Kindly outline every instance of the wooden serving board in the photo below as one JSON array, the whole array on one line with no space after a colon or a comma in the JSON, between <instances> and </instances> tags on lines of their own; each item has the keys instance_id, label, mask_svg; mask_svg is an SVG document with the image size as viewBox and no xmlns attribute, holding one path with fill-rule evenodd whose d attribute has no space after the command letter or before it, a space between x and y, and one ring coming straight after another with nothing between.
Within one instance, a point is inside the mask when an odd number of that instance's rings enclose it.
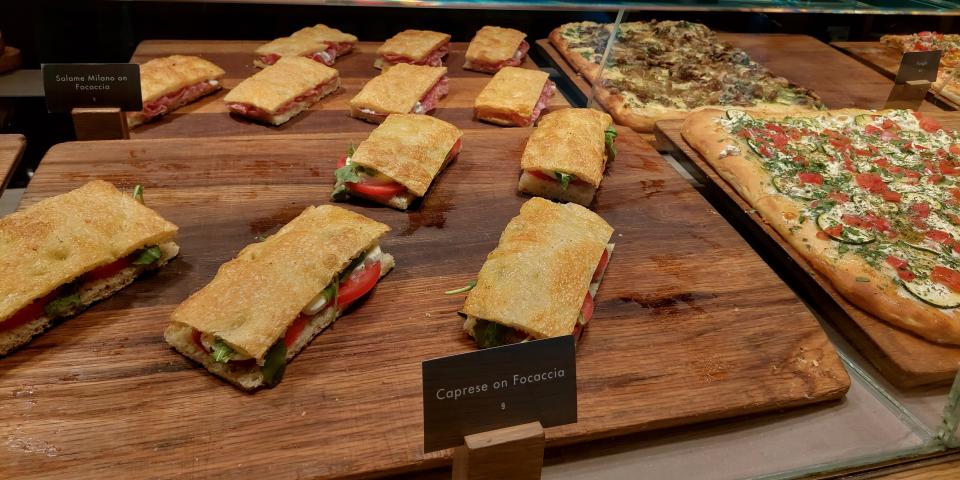
<instances>
[{"instance_id":1,"label":"wooden serving board","mask_svg":"<svg viewBox=\"0 0 960 480\"><path fill-rule=\"evenodd\" d=\"M902 54L899 50L887 46L877 41L861 41L857 42L837 41L830 44L841 50L890 79L894 79L899 69ZM928 98L933 98L945 104L952 109L960 108L957 103L931 89L928 93Z\"/></svg>"},{"instance_id":2,"label":"wooden serving board","mask_svg":"<svg viewBox=\"0 0 960 480\"><path fill-rule=\"evenodd\" d=\"M835 289L830 281L815 271L806 259L769 226L749 203L741 197L731 185L724 180L708 162L683 139L681 132L683 121L665 121L657 123L658 133L675 146L674 155L695 165L703 179L719 188L749 220L743 224L752 230L751 234L764 235L775 242L769 245L773 249L780 248L793 262L788 261L781 255L773 255L794 267L793 278L800 282L808 282L812 278L820 290L811 293L830 296L825 302L817 302L819 312L831 320L878 369L892 384L905 388L934 383L952 381L960 365L960 348L931 343L907 331L882 321L849 302ZM960 114L930 113L948 128L960 128ZM831 298L840 309L832 308L827 304Z\"/></svg>"},{"instance_id":3,"label":"wooden serving board","mask_svg":"<svg viewBox=\"0 0 960 480\"><path fill-rule=\"evenodd\" d=\"M308 478L381 475L439 467L450 463L451 451L423 454L420 361L475 350L457 313L465 297L441 294L473 279L505 227L526 199L516 192L519 156L530 129L466 129L462 153L437 180L424 203L408 213L367 204L342 204L393 227L381 244L398 262L370 296L296 356L278 387L249 394L240 392L168 348L161 337L172 310L191 293L209 282L219 266L261 235L273 233L309 205L327 203L338 153L365 138L361 133L64 143L51 148L27 190L24 206L101 177L127 189L143 183L146 203L180 226L181 255L171 263L0 361L0 411L8 427L0 459L5 478ZM812 314L728 224L654 150L630 132L617 138L619 156L609 169L593 208L614 226L616 249L597 299L596 313L577 350L579 423L546 430L548 447L840 398L850 386L847 372Z\"/></svg>"},{"instance_id":4,"label":"wooden serving board","mask_svg":"<svg viewBox=\"0 0 960 480\"><path fill-rule=\"evenodd\" d=\"M162 40L149 40L140 43L130 62L143 63L153 58L176 54L197 55L213 62L227 71L223 81L224 90L179 109L155 122L131 129L131 138L158 138L222 136L325 132L368 132L377 126L349 116L349 100L357 94L365 83L380 73L373 65L380 42L359 42L354 51L337 59L335 67L341 74L341 88L290 121L279 127L266 126L230 115L222 99L229 89L260 70L253 65L254 50L266 41ZM474 100L493 75L462 69L467 43L453 42L445 61L450 79L450 93L442 100L432 115L462 128L504 128L475 120L473 116ZM558 91L551 99L545 112L570 106ZM528 56L521 65L526 68L537 69L536 65Z\"/></svg>"},{"instance_id":5,"label":"wooden serving board","mask_svg":"<svg viewBox=\"0 0 960 480\"><path fill-rule=\"evenodd\" d=\"M25 136L18 134L0 134L0 195L4 191L20 159L25 147Z\"/></svg>"}]
</instances>

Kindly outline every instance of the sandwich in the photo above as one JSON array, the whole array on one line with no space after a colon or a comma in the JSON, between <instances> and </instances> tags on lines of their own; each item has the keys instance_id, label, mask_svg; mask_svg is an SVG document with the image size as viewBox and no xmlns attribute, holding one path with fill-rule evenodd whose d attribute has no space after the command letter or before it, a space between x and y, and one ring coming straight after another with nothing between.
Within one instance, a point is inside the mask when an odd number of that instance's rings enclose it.
<instances>
[{"instance_id":1,"label":"sandwich","mask_svg":"<svg viewBox=\"0 0 960 480\"><path fill-rule=\"evenodd\" d=\"M283 124L340 87L339 71L303 57L283 57L274 64L244 80L229 92L224 98L228 108L232 112L255 121L276 125Z\"/></svg>"},{"instance_id":2,"label":"sandwich","mask_svg":"<svg viewBox=\"0 0 960 480\"><path fill-rule=\"evenodd\" d=\"M4 355L45 331L57 320L77 314L95 302L108 297L130 284L142 273L158 268L177 255L179 247L173 240L179 228L141 203L142 195L134 196L120 192L112 184L102 181L93 181L73 191L43 200L34 205L0 219L0 298L0 355Z\"/></svg>"},{"instance_id":3,"label":"sandwich","mask_svg":"<svg viewBox=\"0 0 960 480\"><path fill-rule=\"evenodd\" d=\"M437 67L403 64L399 64L369 81L354 98L350 100L350 116L375 123L381 123L389 114L404 113L425 114L435 109L440 99L447 95L449 90L446 67Z\"/></svg>"},{"instance_id":4,"label":"sandwich","mask_svg":"<svg viewBox=\"0 0 960 480\"><path fill-rule=\"evenodd\" d=\"M536 121L554 93L555 86L546 72L515 67L505 67L494 75L475 100L474 111L477 119L504 126L532 126Z\"/></svg>"},{"instance_id":5,"label":"sandwich","mask_svg":"<svg viewBox=\"0 0 960 480\"><path fill-rule=\"evenodd\" d=\"M400 32L386 41L378 49L374 67L380 69L385 69L400 63L438 67L443 65L442 58L448 53L450 38L449 34L423 30L415 30L411 29Z\"/></svg>"},{"instance_id":6,"label":"sandwich","mask_svg":"<svg viewBox=\"0 0 960 480\"><path fill-rule=\"evenodd\" d=\"M362 198L401 210L407 209L413 201L424 196L435 178L460 151L462 132L456 127L446 122L429 116L414 114L391 114L355 149L351 147L339 161L332 198L339 201L352 197Z\"/></svg>"},{"instance_id":7,"label":"sandwich","mask_svg":"<svg viewBox=\"0 0 960 480\"><path fill-rule=\"evenodd\" d=\"M379 239L390 227L359 214L334 206L309 207L273 235L261 242L248 245L232 260L222 265L211 282L188 298L174 310L164 336L167 342L180 353L203 366L212 373L245 390L276 385L281 379L287 364L318 334L329 326L353 304L372 290L377 282L394 267L394 257L380 250Z\"/></svg>"},{"instance_id":8,"label":"sandwich","mask_svg":"<svg viewBox=\"0 0 960 480\"><path fill-rule=\"evenodd\" d=\"M533 198L522 205L519 215L508 223L495 250L490 253L466 299L462 312L467 318L463 327L480 348L486 348L572 334L578 340L594 312L594 300L614 247L610 240L614 229L594 212L575 204L559 204L540 198Z\"/></svg>"},{"instance_id":9,"label":"sandwich","mask_svg":"<svg viewBox=\"0 0 960 480\"><path fill-rule=\"evenodd\" d=\"M263 68L276 63L280 58L287 56L303 56L331 67L337 58L351 52L357 42L357 37L326 26L321 24L311 27L306 27L287 37L279 38L257 48L255 52L257 56L253 63L258 67Z\"/></svg>"},{"instance_id":10,"label":"sandwich","mask_svg":"<svg viewBox=\"0 0 960 480\"><path fill-rule=\"evenodd\" d=\"M483 26L476 34L469 44L466 54L466 60L462 68L487 73L495 73L506 66L520 66L529 48L529 44L525 40L526 34L518 30L491 26Z\"/></svg>"},{"instance_id":11,"label":"sandwich","mask_svg":"<svg viewBox=\"0 0 960 480\"><path fill-rule=\"evenodd\" d=\"M126 113L128 125L131 128L156 119L187 104L221 89L221 79L225 74L224 70L211 62L196 56L173 55L168 57L156 58L146 62L140 66L140 78L143 107L142 111Z\"/></svg>"},{"instance_id":12,"label":"sandwich","mask_svg":"<svg viewBox=\"0 0 960 480\"><path fill-rule=\"evenodd\" d=\"M602 179L608 161L612 161L616 154L614 143L617 134L609 114L592 109L584 108L569 108L545 115L529 138L521 158L522 172L518 187L520 192L565 201L570 201L586 206L591 203Z\"/></svg>"}]
</instances>

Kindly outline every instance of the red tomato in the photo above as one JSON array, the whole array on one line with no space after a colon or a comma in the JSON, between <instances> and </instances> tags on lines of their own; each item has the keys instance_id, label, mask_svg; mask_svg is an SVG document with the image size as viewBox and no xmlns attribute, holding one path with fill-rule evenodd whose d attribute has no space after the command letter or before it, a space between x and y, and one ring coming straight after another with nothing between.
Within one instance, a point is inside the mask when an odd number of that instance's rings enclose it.
<instances>
[{"instance_id":1,"label":"red tomato","mask_svg":"<svg viewBox=\"0 0 960 480\"><path fill-rule=\"evenodd\" d=\"M960 155L960 145L954 144L949 147L949 152L955 155Z\"/></svg>"},{"instance_id":2,"label":"red tomato","mask_svg":"<svg viewBox=\"0 0 960 480\"><path fill-rule=\"evenodd\" d=\"M537 178L548 181L559 182L556 177L550 174L541 171L533 170L527 170L527 173ZM577 179L570 182L571 185L579 185L585 184L589 183L581 179Z\"/></svg>"},{"instance_id":3,"label":"red tomato","mask_svg":"<svg viewBox=\"0 0 960 480\"><path fill-rule=\"evenodd\" d=\"M839 238L842 234L843 230L843 226L839 224L829 227L823 230L823 231L830 236L835 238Z\"/></svg>"},{"instance_id":4,"label":"red tomato","mask_svg":"<svg viewBox=\"0 0 960 480\"><path fill-rule=\"evenodd\" d=\"M869 134L874 135L882 133L882 129L873 125L867 125L864 129L865 133Z\"/></svg>"},{"instance_id":5,"label":"red tomato","mask_svg":"<svg viewBox=\"0 0 960 480\"><path fill-rule=\"evenodd\" d=\"M910 211L916 216L921 218L925 218L929 216L930 210L930 205L926 203L918 203L910 206Z\"/></svg>"},{"instance_id":6,"label":"red tomato","mask_svg":"<svg viewBox=\"0 0 960 480\"><path fill-rule=\"evenodd\" d=\"M284 345L289 349L294 345L304 330L310 319L308 315L300 314L286 331L284 338Z\"/></svg>"},{"instance_id":7,"label":"red tomato","mask_svg":"<svg viewBox=\"0 0 960 480\"><path fill-rule=\"evenodd\" d=\"M209 353L209 351L203 344L201 340L202 333L198 330L194 329L192 333L192 339L196 346L205 352Z\"/></svg>"},{"instance_id":8,"label":"red tomato","mask_svg":"<svg viewBox=\"0 0 960 480\"><path fill-rule=\"evenodd\" d=\"M447 158L448 160L459 154L462 144L462 137L457 140L457 141L448 153Z\"/></svg>"},{"instance_id":9,"label":"red tomato","mask_svg":"<svg viewBox=\"0 0 960 480\"><path fill-rule=\"evenodd\" d=\"M926 232L925 231L925 236L930 239L936 242L941 243L948 242L951 238L948 232L943 231L939 230L931 230Z\"/></svg>"},{"instance_id":10,"label":"red tomato","mask_svg":"<svg viewBox=\"0 0 960 480\"><path fill-rule=\"evenodd\" d=\"M893 267L898 270L904 269L907 265L907 261L899 258L892 255L889 255L886 260L887 263Z\"/></svg>"},{"instance_id":11,"label":"red tomato","mask_svg":"<svg viewBox=\"0 0 960 480\"><path fill-rule=\"evenodd\" d=\"M944 159L939 161L940 172L945 175L956 175L960 174L960 169L954 163Z\"/></svg>"},{"instance_id":12,"label":"red tomato","mask_svg":"<svg viewBox=\"0 0 960 480\"><path fill-rule=\"evenodd\" d=\"M892 129L897 126L892 120L888 119L884 119L882 123L882 128L885 129Z\"/></svg>"},{"instance_id":13,"label":"red tomato","mask_svg":"<svg viewBox=\"0 0 960 480\"><path fill-rule=\"evenodd\" d=\"M924 130L928 132L935 132L943 128L936 119L929 117L925 117L919 112L913 112L913 114L919 122L920 127Z\"/></svg>"},{"instance_id":14,"label":"red tomato","mask_svg":"<svg viewBox=\"0 0 960 480\"><path fill-rule=\"evenodd\" d=\"M407 191L406 187L396 182L377 182L366 179L359 183L345 183L349 189L362 194L368 195L373 197L390 198L403 193Z\"/></svg>"},{"instance_id":15,"label":"red tomato","mask_svg":"<svg viewBox=\"0 0 960 480\"><path fill-rule=\"evenodd\" d=\"M843 202L847 202L850 200L850 196L848 194L841 192L837 192L835 191L828 194L828 198L836 201Z\"/></svg>"},{"instance_id":16,"label":"red tomato","mask_svg":"<svg viewBox=\"0 0 960 480\"><path fill-rule=\"evenodd\" d=\"M824 180L822 175L820 173L810 172L801 172L799 175L799 179L802 183L822 185Z\"/></svg>"},{"instance_id":17,"label":"red tomato","mask_svg":"<svg viewBox=\"0 0 960 480\"><path fill-rule=\"evenodd\" d=\"M83 278L86 281L94 281L111 277L132 265L132 259L128 256L90 271L85 274Z\"/></svg>"},{"instance_id":18,"label":"red tomato","mask_svg":"<svg viewBox=\"0 0 960 480\"><path fill-rule=\"evenodd\" d=\"M864 217L859 216L850 214L842 214L841 221L846 225L852 226L854 227L867 229L871 228L871 223Z\"/></svg>"},{"instance_id":19,"label":"red tomato","mask_svg":"<svg viewBox=\"0 0 960 480\"><path fill-rule=\"evenodd\" d=\"M0 322L0 332L11 330L37 319L44 314L44 306L58 296L60 290L55 290L49 294L34 301L21 309L3 322Z\"/></svg>"},{"instance_id":20,"label":"red tomato","mask_svg":"<svg viewBox=\"0 0 960 480\"><path fill-rule=\"evenodd\" d=\"M960 292L960 272L941 266L937 266L933 268L931 275L931 279L946 286L955 292Z\"/></svg>"},{"instance_id":21,"label":"red tomato","mask_svg":"<svg viewBox=\"0 0 960 480\"><path fill-rule=\"evenodd\" d=\"M337 165L337 169L344 167L346 165L346 161L347 157L345 154L338 159Z\"/></svg>"},{"instance_id":22,"label":"red tomato","mask_svg":"<svg viewBox=\"0 0 960 480\"><path fill-rule=\"evenodd\" d=\"M778 133L771 136L774 146L778 149L783 149L789 142L789 138L785 135L781 133Z\"/></svg>"},{"instance_id":23,"label":"red tomato","mask_svg":"<svg viewBox=\"0 0 960 480\"><path fill-rule=\"evenodd\" d=\"M944 178L942 175L934 174L935 175L931 175L928 179L928 183L935 185L939 184L943 179Z\"/></svg>"},{"instance_id":24,"label":"red tomato","mask_svg":"<svg viewBox=\"0 0 960 480\"><path fill-rule=\"evenodd\" d=\"M609 261L609 255L607 250L605 249L598 264L592 277L591 282L596 281L600 275L604 270Z\"/></svg>"},{"instance_id":25,"label":"red tomato","mask_svg":"<svg viewBox=\"0 0 960 480\"><path fill-rule=\"evenodd\" d=\"M909 282L913 281L916 277L913 273L908 270L898 270L897 273L898 277L907 282Z\"/></svg>"},{"instance_id":26,"label":"red tomato","mask_svg":"<svg viewBox=\"0 0 960 480\"><path fill-rule=\"evenodd\" d=\"M341 310L367 293L375 286L380 276L381 270L381 265L379 261L375 263L367 265L358 272L356 271L349 277L341 281L339 285L337 297L337 308Z\"/></svg>"},{"instance_id":27,"label":"red tomato","mask_svg":"<svg viewBox=\"0 0 960 480\"><path fill-rule=\"evenodd\" d=\"M594 301L592 297L588 291L584 298L584 300L581 309L581 313L584 319L584 323L587 323L592 317L594 310L595 306Z\"/></svg>"}]
</instances>

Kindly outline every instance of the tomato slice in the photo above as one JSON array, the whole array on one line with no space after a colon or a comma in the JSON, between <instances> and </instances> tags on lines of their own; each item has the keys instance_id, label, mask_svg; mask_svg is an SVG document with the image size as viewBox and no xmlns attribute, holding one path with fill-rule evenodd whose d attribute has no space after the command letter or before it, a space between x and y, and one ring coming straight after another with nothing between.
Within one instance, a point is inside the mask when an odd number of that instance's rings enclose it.
<instances>
[{"instance_id":1,"label":"tomato slice","mask_svg":"<svg viewBox=\"0 0 960 480\"><path fill-rule=\"evenodd\" d=\"M608 250L604 249L603 253L596 269L591 280L591 283L596 281L600 276L604 270L609 261L609 255Z\"/></svg>"},{"instance_id":2,"label":"tomato slice","mask_svg":"<svg viewBox=\"0 0 960 480\"><path fill-rule=\"evenodd\" d=\"M26 306L3 322L0 322L0 332L11 330L30 322L38 318L44 314L44 306L58 296L60 290L55 290L45 296L38 299Z\"/></svg>"},{"instance_id":3,"label":"tomato slice","mask_svg":"<svg viewBox=\"0 0 960 480\"><path fill-rule=\"evenodd\" d=\"M448 160L459 154L462 144L462 137L457 139L457 141L448 153L447 157L447 161Z\"/></svg>"},{"instance_id":4,"label":"tomato slice","mask_svg":"<svg viewBox=\"0 0 960 480\"><path fill-rule=\"evenodd\" d=\"M95 281L111 277L132 265L132 259L128 256L102 266L88 272L83 277L84 281Z\"/></svg>"},{"instance_id":5,"label":"tomato slice","mask_svg":"<svg viewBox=\"0 0 960 480\"><path fill-rule=\"evenodd\" d=\"M388 199L408 191L406 187L394 181L384 181L371 178L365 178L360 182L349 182L345 183L347 188L353 191L369 196ZM341 168L345 166L347 157L345 155L340 157L337 163L337 169Z\"/></svg>"},{"instance_id":6,"label":"tomato slice","mask_svg":"<svg viewBox=\"0 0 960 480\"><path fill-rule=\"evenodd\" d=\"M301 314L288 328L284 337L284 343L287 349L291 348L296 342L304 330L310 319L308 315Z\"/></svg>"},{"instance_id":7,"label":"tomato slice","mask_svg":"<svg viewBox=\"0 0 960 480\"><path fill-rule=\"evenodd\" d=\"M559 183L559 180L555 176L541 171L535 170L526 170L527 173L537 178L548 181ZM569 182L574 185L578 185L589 184L587 182L578 178Z\"/></svg>"},{"instance_id":8,"label":"tomato slice","mask_svg":"<svg viewBox=\"0 0 960 480\"><path fill-rule=\"evenodd\" d=\"M203 344L201 340L202 335L200 331L195 328L192 333L192 339L196 346L207 353L209 353L209 351Z\"/></svg>"},{"instance_id":9,"label":"tomato slice","mask_svg":"<svg viewBox=\"0 0 960 480\"><path fill-rule=\"evenodd\" d=\"M338 288L337 301L337 308L341 310L367 293L375 286L380 276L381 270L381 263L378 261L374 263L367 265L359 271L355 271L351 276L341 281Z\"/></svg>"},{"instance_id":10,"label":"tomato slice","mask_svg":"<svg viewBox=\"0 0 960 480\"><path fill-rule=\"evenodd\" d=\"M595 305L593 297L587 292L584 299L581 309L581 313L584 319L584 323L588 323L592 317L594 310Z\"/></svg>"}]
</instances>

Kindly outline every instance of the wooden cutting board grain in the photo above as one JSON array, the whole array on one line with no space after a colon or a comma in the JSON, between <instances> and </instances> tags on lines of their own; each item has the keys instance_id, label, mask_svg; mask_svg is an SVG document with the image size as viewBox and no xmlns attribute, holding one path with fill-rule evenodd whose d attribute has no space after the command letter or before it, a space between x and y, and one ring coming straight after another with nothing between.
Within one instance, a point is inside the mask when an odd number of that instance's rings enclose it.
<instances>
[{"instance_id":1,"label":"wooden cutting board grain","mask_svg":"<svg viewBox=\"0 0 960 480\"><path fill-rule=\"evenodd\" d=\"M273 135L281 133L340 132L370 132L376 125L348 116L350 99L355 96L366 82L380 73L373 65L380 42L359 42L354 51L338 59L333 67L340 71L342 87L281 127L265 126L230 115L222 99L228 90L260 70L253 65L254 50L266 41L158 40L148 40L140 43L130 62L142 63L156 57L180 54L200 56L218 65L226 71L223 82L224 90L179 109L155 122L131 129L131 138L162 138L249 135ZM439 104L434 116L463 128L503 128L473 119L473 102L492 75L462 69L467 43L453 42L445 61L450 79L450 92ZM570 105L558 91L552 98L545 112ZM528 56L521 66L536 69L536 65Z\"/></svg>"},{"instance_id":2,"label":"wooden cutting board grain","mask_svg":"<svg viewBox=\"0 0 960 480\"><path fill-rule=\"evenodd\" d=\"M18 134L2 134L0 137L0 195L3 192L19 162L21 156L25 147L25 136Z\"/></svg>"},{"instance_id":3,"label":"wooden cutting board grain","mask_svg":"<svg viewBox=\"0 0 960 480\"><path fill-rule=\"evenodd\" d=\"M734 201L737 207L753 226L760 229L757 234L766 235L792 259L797 273L805 272L839 307L839 312L821 304L819 309L884 375L891 383L904 388L952 380L960 365L960 347L941 345L929 342L907 331L884 322L847 301L832 285L829 280L816 272L805 259L772 228L764 222L758 213L710 166L708 162L685 141L681 135L682 121L665 121L657 123L657 129L665 139L675 146L674 155L691 162L703 174L704 180L716 186L729 198ZM956 129L960 128L960 114L943 113L929 113L946 127Z\"/></svg>"},{"instance_id":4,"label":"wooden cutting board grain","mask_svg":"<svg viewBox=\"0 0 960 480\"><path fill-rule=\"evenodd\" d=\"M101 177L126 189L143 183L146 203L180 226L181 255L170 264L42 336L23 349L0 360L0 412L7 427L0 463L4 478L265 478L278 479L374 476L439 467L450 462L451 451L423 454L420 361L475 350L457 314L464 297L441 294L472 280L525 198L517 194L518 159L530 129L480 129L465 131L462 154L441 174L423 204L406 213L367 204L343 204L393 227L381 244L398 262L369 297L303 349L278 387L246 395L171 350L161 337L172 310L191 293L209 282L219 266L261 235L273 233L309 205L327 203L338 153L363 139L363 133L65 143L52 147L26 191L25 206ZM650 147L626 131L617 140L619 156L610 166L593 208L615 228L616 249L597 299L596 313L577 350L579 423L545 430L548 447L635 432L783 408L841 397L850 385L845 369L812 314L713 208Z\"/></svg>"}]
</instances>

